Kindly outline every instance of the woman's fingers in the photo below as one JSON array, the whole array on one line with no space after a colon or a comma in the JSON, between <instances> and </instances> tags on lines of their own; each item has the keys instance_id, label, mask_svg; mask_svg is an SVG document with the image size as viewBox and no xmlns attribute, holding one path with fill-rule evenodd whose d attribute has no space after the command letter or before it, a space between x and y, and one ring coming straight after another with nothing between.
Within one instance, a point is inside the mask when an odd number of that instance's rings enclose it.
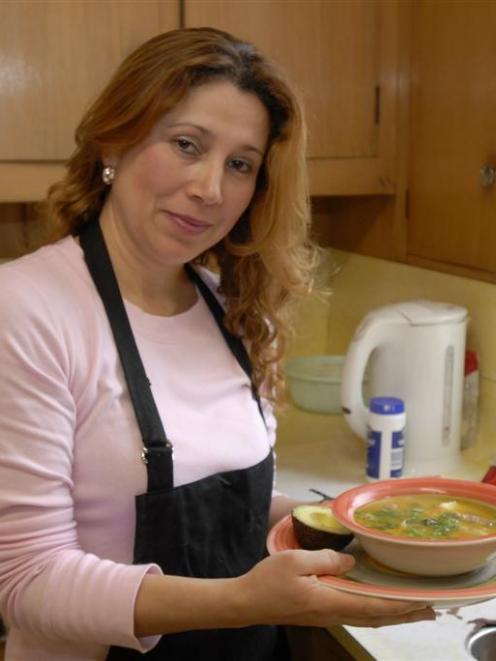
<instances>
[{"instance_id":1,"label":"woman's fingers","mask_svg":"<svg viewBox=\"0 0 496 661\"><path fill-rule=\"evenodd\" d=\"M415 622L425 620L434 620L436 615L433 609L425 603L368 597L327 588L333 593L331 599L334 606L334 611L333 615L338 617L343 622L352 626L370 626L374 627L409 622Z\"/></svg>"},{"instance_id":2,"label":"woman's fingers","mask_svg":"<svg viewBox=\"0 0 496 661\"><path fill-rule=\"evenodd\" d=\"M355 594L334 588L317 578L324 575L336 576L346 572L355 564L352 556L325 549L318 551L293 550L280 552L265 559L244 576L236 580L239 607L244 611L247 624L266 623L318 626L330 626L335 624L372 627L435 619L434 611L422 603L379 598Z\"/></svg>"},{"instance_id":3,"label":"woman's fingers","mask_svg":"<svg viewBox=\"0 0 496 661\"><path fill-rule=\"evenodd\" d=\"M378 624L363 624L363 626L381 626L385 624L394 624L406 621L410 622L435 619L436 615L432 609L421 602L415 602L362 596L332 589L335 595L337 608L345 618L355 617L362 622L368 623L372 617ZM350 570L354 564L354 558L350 555L325 549L318 551L298 551L299 575L338 575ZM331 589L323 583L320 583L321 588L327 590Z\"/></svg>"},{"instance_id":4,"label":"woman's fingers","mask_svg":"<svg viewBox=\"0 0 496 661\"><path fill-rule=\"evenodd\" d=\"M297 573L301 576L307 576L338 575L350 570L355 563L353 556L346 554L336 552L329 549L321 549L323 550L313 551L300 550L296 552L292 551L287 552L289 557L294 561Z\"/></svg>"},{"instance_id":5,"label":"woman's fingers","mask_svg":"<svg viewBox=\"0 0 496 661\"><path fill-rule=\"evenodd\" d=\"M370 627L375 628L383 626L390 626L399 624L412 623L423 621L436 620L436 615L432 608L428 607L423 607L416 610L396 616L381 616L373 618L370 617L366 618L348 618L347 624L351 626L364 627Z\"/></svg>"}]
</instances>

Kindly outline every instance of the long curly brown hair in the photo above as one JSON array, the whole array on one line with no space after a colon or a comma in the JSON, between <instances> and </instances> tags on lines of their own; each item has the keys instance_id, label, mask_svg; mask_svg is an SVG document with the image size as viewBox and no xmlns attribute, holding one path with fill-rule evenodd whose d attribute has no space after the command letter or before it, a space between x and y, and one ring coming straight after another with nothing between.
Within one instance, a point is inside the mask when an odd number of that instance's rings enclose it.
<instances>
[{"instance_id":1,"label":"long curly brown hair","mask_svg":"<svg viewBox=\"0 0 496 661\"><path fill-rule=\"evenodd\" d=\"M228 80L241 90L255 94L267 109L270 121L269 143L251 204L227 237L194 260L218 268L222 293L225 297L227 327L246 341L252 362L255 385L272 401L281 402L284 383L282 363L293 328L293 302L311 291L318 252L308 235L310 217L305 163L306 133L302 109L299 101L283 73L251 44L241 41L226 33L212 28L190 28L161 34L149 40L126 58L103 91L86 113L76 131L76 148L69 160L65 177L51 188L42 208L52 241L76 232L88 218L99 214L109 190L102 180L102 153L122 154L144 139L159 119L178 104L193 87L215 79Z\"/></svg>"}]
</instances>

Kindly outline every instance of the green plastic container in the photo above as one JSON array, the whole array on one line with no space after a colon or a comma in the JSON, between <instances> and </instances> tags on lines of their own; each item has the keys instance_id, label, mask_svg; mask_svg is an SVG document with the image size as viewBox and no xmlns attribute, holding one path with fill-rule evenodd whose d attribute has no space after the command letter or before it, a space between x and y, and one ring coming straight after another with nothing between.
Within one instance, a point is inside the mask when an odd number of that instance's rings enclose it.
<instances>
[{"instance_id":1,"label":"green plastic container","mask_svg":"<svg viewBox=\"0 0 496 661\"><path fill-rule=\"evenodd\" d=\"M345 357L340 355L314 355L295 358L288 361L285 367L285 373L287 378L289 393L294 404L301 409L311 412L323 414L341 414L341 387L342 373ZM365 393L363 398L367 401Z\"/></svg>"}]
</instances>

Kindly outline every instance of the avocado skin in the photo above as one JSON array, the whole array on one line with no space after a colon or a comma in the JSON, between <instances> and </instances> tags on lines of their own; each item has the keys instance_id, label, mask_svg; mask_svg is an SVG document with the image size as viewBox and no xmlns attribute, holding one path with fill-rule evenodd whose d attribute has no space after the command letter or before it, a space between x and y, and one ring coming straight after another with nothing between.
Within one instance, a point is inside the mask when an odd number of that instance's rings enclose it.
<instances>
[{"instance_id":1,"label":"avocado skin","mask_svg":"<svg viewBox=\"0 0 496 661\"><path fill-rule=\"evenodd\" d=\"M354 536L352 533L346 534L330 532L317 529L306 524L301 521L292 514L292 521L294 533L300 547L307 550L318 550L326 548L338 551L342 549L350 543Z\"/></svg>"}]
</instances>

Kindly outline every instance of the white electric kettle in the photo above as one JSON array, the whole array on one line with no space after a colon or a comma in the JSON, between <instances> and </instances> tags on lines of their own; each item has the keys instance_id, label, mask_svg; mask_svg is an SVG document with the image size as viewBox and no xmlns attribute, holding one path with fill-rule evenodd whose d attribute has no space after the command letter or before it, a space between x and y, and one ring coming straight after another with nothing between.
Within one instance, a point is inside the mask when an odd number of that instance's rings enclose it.
<instances>
[{"instance_id":1,"label":"white electric kettle","mask_svg":"<svg viewBox=\"0 0 496 661\"><path fill-rule=\"evenodd\" d=\"M356 330L349 347L344 364L341 399L345 419L356 434L366 439L368 410L362 398L362 383L366 367L369 378L369 396L395 396L404 399L406 412L404 475L426 475L443 473L456 469L460 458L460 446L465 344L467 320L467 309L453 305L420 300L395 304L370 311Z\"/></svg>"}]
</instances>

